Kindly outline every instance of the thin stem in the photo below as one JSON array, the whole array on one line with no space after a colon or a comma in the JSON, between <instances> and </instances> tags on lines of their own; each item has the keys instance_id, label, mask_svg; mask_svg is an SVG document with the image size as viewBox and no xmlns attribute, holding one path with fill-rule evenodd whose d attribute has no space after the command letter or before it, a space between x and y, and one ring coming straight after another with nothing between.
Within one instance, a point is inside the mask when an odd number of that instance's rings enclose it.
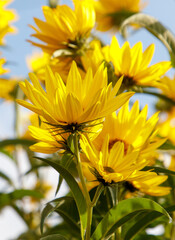
<instances>
[{"instance_id":1,"label":"thin stem","mask_svg":"<svg viewBox=\"0 0 175 240\"><path fill-rule=\"evenodd\" d=\"M88 203L87 208L87 223L86 234L86 238L84 239L89 240L90 239L91 231L92 216L92 213L93 209L92 205L89 205Z\"/></svg>"},{"instance_id":2,"label":"thin stem","mask_svg":"<svg viewBox=\"0 0 175 240\"><path fill-rule=\"evenodd\" d=\"M171 240L174 240L175 238L175 214L173 211L172 216L172 221L171 234ZM174 192L173 190L172 195L173 202L175 202L175 190Z\"/></svg>"},{"instance_id":3,"label":"thin stem","mask_svg":"<svg viewBox=\"0 0 175 240\"><path fill-rule=\"evenodd\" d=\"M85 197L87 204L89 204L90 206L91 202L91 201L88 190L87 189L85 181L83 174L82 167L81 163L79 150L78 143L78 135L79 134L75 133L74 138L74 149L75 147L74 151L76 152L74 152L76 160L77 160L77 168L79 176L82 186Z\"/></svg>"},{"instance_id":4,"label":"thin stem","mask_svg":"<svg viewBox=\"0 0 175 240\"><path fill-rule=\"evenodd\" d=\"M99 197L100 197L101 193L103 190L103 185L101 184L98 186L93 199L92 202L92 206L95 206L97 202Z\"/></svg>"},{"instance_id":5,"label":"thin stem","mask_svg":"<svg viewBox=\"0 0 175 240\"><path fill-rule=\"evenodd\" d=\"M119 194L119 184L117 184L115 190L115 207L119 202L120 201ZM121 227L118 227L114 234L114 239L116 240L120 240L121 238Z\"/></svg>"},{"instance_id":6,"label":"thin stem","mask_svg":"<svg viewBox=\"0 0 175 240\"><path fill-rule=\"evenodd\" d=\"M79 137L77 133L75 133L74 136L73 140L74 142L74 151L75 159L77 163L77 168L80 180L82 185L83 191L85 197L87 208L87 217L86 234L86 240L90 239L91 227L92 216L92 212L93 208L91 204L91 201L88 190L87 189L85 181L83 174L81 162L79 149L78 142L78 137ZM83 233L82 233L82 239L84 239Z\"/></svg>"}]
</instances>

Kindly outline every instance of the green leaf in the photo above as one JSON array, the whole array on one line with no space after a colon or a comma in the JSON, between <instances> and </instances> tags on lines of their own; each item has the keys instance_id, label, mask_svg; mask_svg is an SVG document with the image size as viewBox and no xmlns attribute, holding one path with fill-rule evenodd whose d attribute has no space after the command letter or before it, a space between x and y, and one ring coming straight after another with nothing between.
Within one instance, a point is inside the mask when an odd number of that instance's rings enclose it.
<instances>
[{"instance_id":1,"label":"green leaf","mask_svg":"<svg viewBox=\"0 0 175 240\"><path fill-rule=\"evenodd\" d=\"M135 198L133 199L129 199L121 201L118 205L109 210L109 211L98 225L96 229L92 235L91 240L98 240L106 238L104 237L109 237L112 233L116 231L116 229L132 218L139 214L138 213L150 211L160 212L161 214L167 216L169 219L170 217L166 210L157 203L149 199L143 198Z\"/></svg>"},{"instance_id":2,"label":"green leaf","mask_svg":"<svg viewBox=\"0 0 175 240\"><path fill-rule=\"evenodd\" d=\"M72 159L72 155L70 154L64 154L60 162L61 165L65 167L65 168L69 170L70 164L71 166ZM63 181L63 178L60 174L59 177L57 188L55 193L55 197L57 194L58 193Z\"/></svg>"},{"instance_id":3,"label":"green leaf","mask_svg":"<svg viewBox=\"0 0 175 240\"><path fill-rule=\"evenodd\" d=\"M33 197L39 199L40 199L44 198L43 194L42 194L39 192L35 190L19 189L17 189L12 192L8 193L1 193L0 196L0 207L7 206L5 205L10 205L12 201L14 201L22 199L24 197Z\"/></svg>"},{"instance_id":4,"label":"green leaf","mask_svg":"<svg viewBox=\"0 0 175 240\"><path fill-rule=\"evenodd\" d=\"M3 147L11 145L22 145L29 146L37 142L35 141L34 141L26 139L9 139L1 141L0 142L0 148Z\"/></svg>"},{"instance_id":5,"label":"green leaf","mask_svg":"<svg viewBox=\"0 0 175 240\"><path fill-rule=\"evenodd\" d=\"M157 173L164 173L168 175L175 175L175 171L172 171L165 168L150 166L146 166L146 168L145 166L143 170L146 171L151 170Z\"/></svg>"},{"instance_id":6,"label":"green leaf","mask_svg":"<svg viewBox=\"0 0 175 240\"><path fill-rule=\"evenodd\" d=\"M125 34L126 26L132 24L137 24L142 27L143 27L160 40L165 46L168 50L170 54L172 61L173 67L175 67L175 44L175 36L166 28L156 19L153 17L143 13L137 13L128 18L122 23L121 28L121 32L124 37Z\"/></svg>"},{"instance_id":7,"label":"green leaf","mask_svg":"<svg viewBox=\"0 0 175 240\"><path fill-rule=\"evenodd\" d=\"M125 235L124 240L132 239L133 237L143 229L149 224L161 216L162 216L162 213L158 212L151 212L150 214L150 212L145 215L144 216L144 217L139 219L139 221L138 221L132 226L130 228ZM173 213L171 212L175 211L175 205L171 205L173 206L170 206L164 209L169 213Z\"/></svg>"},{"instance_id":8,"label":"green leaf","mask_svg":"<svg viewBox=\"0 0 175 240\"><path fill-rule=\"evenodd\" d=\"M55 199L49 202L43 210L41 216L41 221L40 225L41 233L43 233L43 227L45 219L49 214L55 211L55 212L59 213L60 216L73 228L75 232L76 230L79 235L80 233L80 229L75 218L75 221L74 219L77 214L74 212L75 208L77 213L77 210L74 199L71 197L66 197L68 196L64 197L63 197ZM51 204L55 204L54 206ZM72 210L72 214L71 212ZM75 204L72 204L73 203ZM79 218L78 219L79 221Z\"/></svg>"},{"instance_id":9,"label":"green leaf","mask_svg":"<svg viewBox=\"0 0 175 240\"><path fill-rule=\"evenodd\" d=\"M45 208L43 210L41 214L40 229L42 234L43 233L43 229L45 218L51 213L55 210L55 206L54 208L51 204L47 204Z\"/></svg>"},{"instance_id":10,"label":"green leaf","mask_svg":"<svg viewBox=\"0 0 175 240\"><path fill-rule=\"evenodd\" d=\"M55 162L51 161L47 159L40 158L36 158L38 159L45 162L51 166L64 178L71 190L71 191L76 203L80 217L81 227L81 232L83 236L84 236L86 225L87 217L86 206L86 202L84 198L83 194L78 184L74 178L69 172L68 170L67 170L62 166Z\"/></svg>"},{"instance_id":11,"label":"green leaf","mask_svg":"<svg viewBox=\"0 0 175 240\"><path fill-rule=\"evenodd\" d=\"M6 149L0 148L0 153L1 153L7 156L11 159L14 160L12 154L8 151Z\"/></svg>"},{"instance_id":12,"label":"green leaf","mask_svg":"<svg viewBox=\"0 0 175 240\"><path fill-rule=\"evenodd\" d=\"M39 240L66 240L68 239L63 236L59 234L52 234L54 235L45 236L47 237L43 237Z\"/></svg>"},{"instance_id":13,"label":"green leaf","mask_svg":"<svg viewBox=\"0 0 175 240\"><path fill-rule=\"evenodd\" d=\"M167 140L166 142L159 147L159 149L166 150L175 150L175 146L171 141Z\"/></svg>"},{"instance_id":14,"label":"green leaf","mask_svg":"<svg viewBox=\"0 0 175 240\"><path fill-rule=\"evenodd\" d=\"M12 181L7 175L0 171L0 178L2 178L8 182L9 184L13 186L13 182Z\"/></svg>"}]
</instances>

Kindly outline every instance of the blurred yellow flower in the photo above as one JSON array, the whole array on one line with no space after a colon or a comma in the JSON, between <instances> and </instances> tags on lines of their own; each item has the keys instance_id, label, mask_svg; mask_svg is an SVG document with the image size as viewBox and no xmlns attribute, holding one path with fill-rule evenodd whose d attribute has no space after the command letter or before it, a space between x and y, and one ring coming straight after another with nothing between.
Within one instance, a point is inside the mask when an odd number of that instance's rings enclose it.
<instances>
[{"instance_id":1,"label":"blurred yellow flower","mask_svg":"<svg viewBox=\"0 0 175 240\"><path fill-rule=\"evenodd\" d=\"M133 94L132 92L127 93L123 93L117 96L116 95L123 79L119 80L112 90L112 84L107 84L107 72L103 65L100 66L94 77L90 68L84 79L81 78L75 62L73 62L67 80L66 86L57 72L54 76L51 70L47 68L47 74L45 82L46 88L46 92L41 86L38 80L34 74L30 74L30 76L33 86L27 81L20 83L20 86L23 91L32 104L22 100L17 100L18 103L38 114L41 118L42 122L46 123L53 132L53 135L65 133L67 132L72 133L77 131L82 132L86 130L89 131L89 128L94 127L102 121L104 117L122 106Z\"/></svg>"},{"instance_id":2,"label":"blurred yellow flower","mask_svg":"<svg viewBox=\"0 0 175 240\"><path fill-rule=\"evenodd\" d=\"M174 145L175 143L175 107L172 107L170 111L167 114L166 112L166 117L163 122L160 122L158 126L160 135L163 137L165 137L169 139Z\"/></svg>"},{"instance_id":3,"label":"blurred yellow flower","mask_svg":"<svg viewBox=\"0 0 175 240\"><path fill-rule=\"evenodd\" d=\"M15 98L15 90L18 83L18 80L12 79L6 80L8 79L1 79L0 77L0 98L2 98L6 100L14 100Z\"/></svg>"},{"instance_id":4,"label":"blurred yellow flower","mask_svg":"<svg viewBox=\"0 0 175 240\"><path fill-rule=\"evenodd\" d=\"M134 186L133 187L142 192L148 195L155 196L163 196L169 194L171 189L170 187L160 186L159 185L166 181L168 177L169 176L162 175L164 176L156 175L158 176L151 177L151 178L144 181L133 181L130 183Z\"/></svg>"},{"instance_id":5,"label":"blurred yellow flower","mask_svg":"<svg viewBox=\"0 0 175 240\"><path fill-rule=\"evenodd\" d=\"M87 161L82 163L84 174L91 187L97 185L101 182L105 185L108 185L114 183L126 181L141 180L143 181L151 178L152 177L156 176L156 173L148 171L139 171L147 165L148 161L145 159L141 159L138 161L139 151L133 151L130 147L126 153L124 143L119 141L115 142L113 146L112 144L110 151L109 149L110 143L109 135L106 135L102 143L102 146L100 152L84 135L80 141L80 143L83 153L87 156Z\"/></svg>"},{"instance_id":6,"label":"blurred yellow flower","mask_svg":"<svg viewBox=\"0 0 175 240\"><path fill-rule=\"evenodd\" d=\"M15 32L15 28L11 26L10 25L11 21L13 21L17 19L17 16L14 10L8 10L7 11L6 6L12 2L12 0L1 0L0 3L0 45L4 44L4 37L6 34Z\"/></svg>"},{"instance_id":7,"label":"blurred yellow flower","mask_svg":"<svg viewBox=\"0 0 175 240\"><path fill-rule=\"evenodd\" d=\"M9 70L3 68L3 66L5 63L6 62L4 58L0 58L0 75L2 75L9 72ZM1 53L0 52L0 54L1 54Z\"/></svg>"},{"instance_id":8,"label":"blurred yellow flower","mask_svg":"<svg viewBox=\"0 0 175 240\"><path fill-rule=\"evenodd\" d=\"M158 121L158 113L156 113L151 117L147 120L147 114L148 108L147 104L140 112L139 108L139 103L136 101L129 112L129 102L128 102L122 106L118 113L114 113L106 117L102 130L95 140L94 138L93 143L100 152L103 142L107 134L109 134L109 151L116 142L124 142L124 148L126 154L130 146L134 151L139 151L140 158L146 158L151 161L156 149L165 142L165 139L161 139L157 137L157 131L155 128Z\"/></svg>"},{"instance_id":9,"label":"blurred yellow flower","mask_svg":"<svg viewBox=\"0 0 175 240\"><path fill-rule=\"evenodd\" d=\"M44 52L49 53L52 57L54 53L58 56L63 56L65 52L67 56L68 55L77 56L81 55L86 47L86 40L89 35L91 30L94 26L95 22L95 13L92 2L88 0L75 0L74 3L75 9L73 10L66 5L59 5L53 9L44 5L43 10L45 21L40 20L36 18L34 18L37 28L30 26L37 32L31 35L37 38L44 43L37 43L32 41L28 41L34 45L41 48ZM68 51L61 51L65 49Z\"/></svg>"},{"instance_id":10,"label":"blurred yellow flower","mask_svg":"<svg viewBox=\"0 0 175 240\"><path fill-rule=\"evenodd\" d=\"M44 82L45 81L46 71L46 66L49 66L51 69L53 73L59 72L59 74L64 81L65 83L71 66L72 60L71 58L65 58L64 61L61 60L57 58L50 58L50 55L46 53L40 52L42 53L34 52L32 55L27 57L27 64L30 71L34 72L39 79L40 80ZM84 72L79 68L81 75L84 75Z\"/></svg>"},{"instance_id":11,"label":"blurred yellow flower","mask_svg":"<svg viewBox=\"0 0 175 240\"><path fill-rule=\"evenodd\" d=\"M119 28L121 23L128 17L132 15L141 11L145 6L145 4L140 0L100 0L96 1L94 0L94 4L96 12L97 24L97 29L101 31L106 31L111 29L117 29Z\"/></svg>"},{"instance_id":12,"label":"blurred yellow flower","mask_svg":"<svg viewBox=\"0 0 175 240\"><path fill-rule=\"evenodd\" d=\"M175 75L172 79L167 76L164 76L164 77L160 79L160 81L162 84L159 88L161 89L164 95L175 101Z\"/></svg>"}]
</instances>

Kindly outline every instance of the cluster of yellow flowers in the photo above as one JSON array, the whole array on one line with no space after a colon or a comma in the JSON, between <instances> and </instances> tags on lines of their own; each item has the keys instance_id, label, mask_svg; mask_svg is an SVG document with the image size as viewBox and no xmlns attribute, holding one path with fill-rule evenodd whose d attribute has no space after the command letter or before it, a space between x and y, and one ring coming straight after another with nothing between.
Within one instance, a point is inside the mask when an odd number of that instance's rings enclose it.
<instances>
[{"instance_id":1,"label":"cluster of yellow flowers","mask_svg":"<svg viewBox=\"0 0 175 240\"><path fill-rule=\"evenodd\" d=\"M167 176L158 175L154 172L142 170L146 166L151 165L156 154L156 149L166 141L158 137L158 131L156 127L158 120L158 112L147 120L147 106L140 112L139 103L135 103L129 112L129 99L134 93L135 88L144 86L160 88L171 98L172 88L168 88L167 78L160 79L171 67L171 62L165 61L149 66L154 52L154 44L150 45L143 53L141 41L131 48L128 41L121 48L115 36L109 46L102 46L99 40L93 39L91 32L97 20L97 29L105 31L113 27L118 27L117 16L112 13L123 11L129 16L140 10L140 1L128 1L124 4L119 1L99 1L75 0L74 5L74 10L65 5L59 5L55 8L43 7L45 21L35 18L36 27L31 26L35 32L32 36L38 39L41 43L30 41L33 45L42 49L43 55L32 59L31 68L36 74L29 74L32 84L27 81L20 83L20 87L31 103L24 100L18 100L18 103L39 115L40 124L36 123L29 128L32 137L39 141L31 147L32 151L44 153L53 153L61 150L68 151L67 140L71 134L78 134L80 138L81 157L83 172L89 189L101 183L108 186L120 182L126 186L130 186L147 194L158 196L169 194L170 188L158 186L167 179ZM159 134L163 135L163 127Z\"/></svg>"},{"instance_id":2,"label":"cluster of yellow flowers","mask_svg":"<svg viewBox=\"0 0 175 240\"><path fill-rule=\"evenodd\" d=\"M4 39L5 36L9 33L13 33L17 30L9 24L13 21L17 19L17 16L14 10L10 10L6 9L6 6L12 2L11 0L2 0L4 1L0 1L0 46L3 46L5 42ZM7 61L3 58L0 58L0 89L1 89L0 93L0 97L2 98L9 99L7 100L12 99L12 94L17 83L17 81L15 80L8 81L4 78L1 78L1 74L2 75L10 71L8 70L3 68L3 64L7 63L5 62ZM1 56L1 52L0 54Z\"/></svg>"}]
</instances>

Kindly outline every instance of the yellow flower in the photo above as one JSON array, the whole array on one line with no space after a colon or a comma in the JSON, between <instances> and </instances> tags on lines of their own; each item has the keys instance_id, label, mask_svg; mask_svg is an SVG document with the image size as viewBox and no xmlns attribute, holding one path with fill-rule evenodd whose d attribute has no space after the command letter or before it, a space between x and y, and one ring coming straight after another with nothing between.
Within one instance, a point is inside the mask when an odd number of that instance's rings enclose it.
<instances>
[{"instance_id":1,"label":"yellow flower","mask_svg":"<svg viewBox=\"0 0 175 240\"><path fill-rule=\"evenodd\" d=\"M171 99L175 101L175 75L173 79L169 78L168 76L164 76L164 77L160 79L160 82L163 84L158 87L162 90L163 94L170 98Z\"/></svg>"},{"instance_id":2,"label":"yellow flower","mask_svg":"<svg viewBox=\"0 0 175 240\"><path fill-rule=\"evenodd\" d=\"M160 81L160 77L166 73L171 67L171 61L165 61L157 63L151 66L149 66L154 53L154 44L152 44L142 53L142 43L140 42L136 43L131 49L129 43L130 42L125 42L123 46L120 48L119 44L116 38L117 37L113 37L110 45L102 48L96 40L91 43L91 49L85 53L85 55L81 57L82 63L85 70L92 66L94 72L100 64L104 61L110 66L110 70L108 67L109 76L109 80L115 82L122 76L124 76L123 83L122 82L123 89L129 89L135 86L147 86L158 87L163 85Z\"/></svg>"},{"instance_id":3,"label":"yellow flower","mask_svg":"<svg viewBox=\"0 0 175 240\"><path fill-rule=\"evenodd\" d=\"M14 20L16 20L17 16L15 12L11 10L7 10L5 7L13 1L10 0L1 0L0 3L0 45L4 44L4 39L3 39L6 34L9 33L15 32L15 28L10 26L9 23Z\"/></svg>"},{"instance_id":4,"label":"yellow flower","mask_svg":"<svg viewBox=\"0 0 175 240\"><path fill-rule=\"evenodd\" d=\"M155 196L163 196L169 194L171 189L170 187L158 186L167 180L168 176L164 176L156 175L158 176L151 177L151 178L144 181L132 181L131 183L136 190L138 190L148 195Z\"/></svg>"},{"instance_id":5,"label":"yellow flower","mask_svg":"<svg viewBox=\"0 0 175 240\"><path fill-rule=\"evenodd\" d=\"M58 133L69 132L82 131L97 124L93 122L102 119L107 115L121 107L133 94L132 92L127 93L123 93L117 96L116 95L121 84L122 80L121 78L112 90L112 84L107 84L107 72L103 65L100 66L94 77L90 68L84 79L81 78L75 62L73 62L67 80L66 86L57 72L54 76L51 70L47 68L47 73L45 82L46 88L46 92L41 86L38 80L34 74L30 74L30 76L33 86L27 81L20 83L20 86L23 91L32 104L22 100L18 100L18 103L38 114L42 119L53 131Z\"/></svg>"},{"instance_id":6,"label":"yellow flower","mask_svg":"<svg viewBox=\"0 0 175 240\"><path fill-rule=\"evenodd\" d=\"M160 122L158 126L160 135L163 137L165 137L169 139L174 145L175 143L175 107L172 107L170 111L167 114L166 119L162 122Z\"/></svg>"},{"instance_id":7,"label":"yellow flower","mask_svg":"<svg viewBox=\"0 0 175 240\"><path fill-rule=\"evenodd\" d=\"M8 100L13 100L14 98L13 93L14 95L15 88L18 82L17 80L11 79L8 80L3 78L0 78L0 98L2 98ZM3 68L3 64L5 63L5 59L4 58L0 58L0 75L2 75L9 72L9 70Z\"/></svg>"},{"instance_id":8,"label":"yellow flower","mask_svg":"<svg viewBox=\"0 0 175 240\"><path fill-rule=\"evenodd\" d=\"M147 111L148 109L147 104L140 112L139 108L139 104L138 101L136 101L129 112L129 102L122 106L118 113L114 113L106 117L105 120L102 131L100 133L97 137L93 142L98 150L102 149L102 145L106 135L109 134L109 149L111 149L113 145L117 142L123 142L124 146L125 154L131 146L134 151L139 151L140 158L148 158L148 160L152 161L152 157L156 149L161 145L162 145L165 139L156 138L157 132L155 128L158 121L158 113L156 113L151 117L147 121Z\"/></svg>"},{"instance_id":9,"label":"yellow flower","mask_svg":"<svg viewBox=\"0 0 175 240\"><path fill-rule=\"evenodd\" d=\"M48 53L52 56L54 53L59 55L57 56L63 56L65 52L68 56L72 55L74 56L81 55L85 47L86 49L86 40L89 35L91 30L94 26L95 22L95 13L92 2L88 0L74 0L75 9L73 10L69 7L65 5L59 5L53 9L44 5L43 10L45 21L40 20L36 18L34 19L37 26L37 28L30 26L37 32L31 35L35 37L43 42L42 44L36 43L32 41L28 41L34 45L41 48L44 52ZM62 51L63 49L67 49L67 51ZM61 51L56 51L61 49Z\"/></svg>"},{"instance_id":10,"label":"yellow flower","mask_svg":"<svg viewBox=\"0 0 175 240\"><path fill-rule=\"evenodd\" d=\"M6 62L4 58L0 58L0 75L2 75L8 72L10 71L8 70L3 68L3 66L5 63ZM1 54L1 53L0 52L0 54Z\"/></svg>"},{"instance_id":11,"label":"yellow flower","mask_svg":"<svg viewBox=\"0 0 175 240\"><path fill-rule=\"evenodd\" d=\"M16 87L18 83L18 81L16 80L10 79L12 80L8 79L10 80L4 79L0 79L0 98L2 98L8 100L14 100L15 96L14 94L15 92Z\"/></svg>"},{"instance_id":12,"label":"yellow flower","mask_svg":"<svg viewBox=\"0 0 175 240\"><path fill-rule=\"evenodd\" d=\"M150 86L155 87L159 86L159 81L161 76L165 74L171 67L171 61L166 61L160 62L150 66L149 65L154 53L154 44L152 44L142 53L142 43L140 42L136 43L131 49L129 43L130 42L125 42L121 49L116 38L117 37L113 37L111 44L109 47L109 57L108 61L111 61L114 66L115 75L118 77L124 76L123 84L125 88L130 88L135 85L144 86Z\"/></svg>"},{"instance_id":13,"label":"yellow flower","mask_svg":"<svg viewBox=\"0 0 175 240\"><path fill-rule=\"evenodd\" d=\"M101 31L106 31L112 29L110 28L117 29L119 29L118 28L124 19L132 15L141 11L145 5L146 4L141 3L141 0L107 0L109 1L103 0L97 0L99 1L94 1L95 10L96 10L97 25L97 29Z\"/></svg>"},{"instance_id":14,"label":"yellow flower","mask_svg":"<svg viewBox=\"0 0 175 240\"><path fill-rule=\"evenodd\" d=\"M146 159L141 159L138 161L139 151L133 151L130 147L126 154L125 147L123 142L118 141L112 146L110 150L109 149L110 142L109 141L109 135L107 135L102 143L102 146L100 151L83 135L80 143L83 152L87 158L87 162L81 162L84 170L84 174L86 178L90 183L91 187L96 185L101 182L105 185L109 185L113 183L121 182L125 181L142 180L146 180L156 175L157 174L153 172L139 171L145 167L148 163Z\"/></svg>"},{"instance_id":15,"label":"yellow flower","mask_svg":"<svg viewBox=\"0 0 175 240\"><path fill-rule=\"evenodd\" d=\"M34 72L39 79L44 82L45 80L46 70L46 66L49 66L51 69L53 73L59 72L59 74L64 81L65 83L71 66L72 60L72 58L65 58L64 61L61 60L57 58L50 58L50 55L42 52L43 53L35 53L30 56L27 57L27 64L30 70L30 71ZM81 75L84 75L84 72L79 69Z\"/></svg>"},{"instance_id":16,"label":"yellow flower","mask_svg":"<svg viewBox=\"0 0 175 240\"><path fill-rule=\"evenodd\" d=\"M171 161L169 166L168 169L174 171L175 171L175 155L172 155L171 157Z\"/></svg>"}]
</instances>

